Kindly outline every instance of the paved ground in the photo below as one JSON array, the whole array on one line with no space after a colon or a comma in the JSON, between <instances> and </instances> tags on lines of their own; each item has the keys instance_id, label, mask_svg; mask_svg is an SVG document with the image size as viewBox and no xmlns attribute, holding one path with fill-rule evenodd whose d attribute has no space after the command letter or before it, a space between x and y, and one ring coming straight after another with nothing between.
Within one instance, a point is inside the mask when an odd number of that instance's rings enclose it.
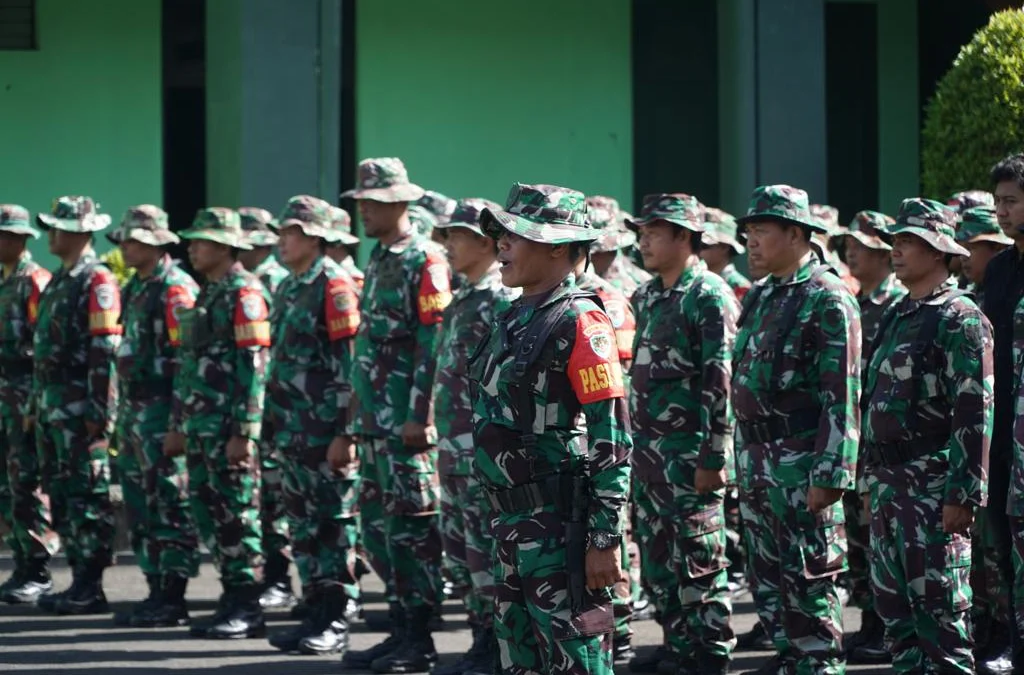
<instances>
[{"instance_id":1,"label":"paved ground","mask_svg":"<svg viewBox=\"0 0 1024 675\"><path fill-rule=\"evenodd\" d=\"M306 657L282 655L261 640L223 642L189 639L186 629L114 629L108 616L54 617L31 607L14 607L0 604L0 672L68 673L86 675L135 675L167 673L198 674L217 672L226 675L267 675L289 672L298 675L338 674L342 672L337 657ZM144 579L127 557L127 561L108 571L105 580L108 597L116 610L145 595ZM446 620L451 629L434 636L443 661L450 661L467 649L471 639L459 604L453 601L446 604ZM207 562L188 591L193 617L211 613L220 588L213 570ZM653 649L660 639L660 629L654 621L637 622L635 644L641 650ZM383 615L386 609L380 594L382 587L376 578L366 578L366 610ZM734 625L738 633L747 631L754 621L749 595L739 598ZM357 622L352 635L352 649L363 649L379 641L384 636L368 632L364 624ZM737 654L732 671L738 673L758 666L768 655L746 652ZM284 613L270 614L270 632L291 625ZM54 573L59 590L69 583L68 570L60 563ZM847 611L847 629L854 630L858 621L856 612ZM885 673L889 668L850 668L860 673ZM9 573L11 562L0 558L0 571L5 579ZM629 672L625 667L618 667L619 674Z\"/></svg>"}]
</instances>

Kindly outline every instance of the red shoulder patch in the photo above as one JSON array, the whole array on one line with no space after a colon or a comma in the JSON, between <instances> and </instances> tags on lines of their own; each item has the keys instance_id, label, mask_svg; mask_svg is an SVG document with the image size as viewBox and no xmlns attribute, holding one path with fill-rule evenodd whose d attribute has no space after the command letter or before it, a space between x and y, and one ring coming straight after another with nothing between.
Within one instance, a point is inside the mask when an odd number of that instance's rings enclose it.
<instances>
[{"instance_id":1,"label":"red shoulder patch","mask_svg":"<svg viewBox=\"0 0 1024 675\"><path fill-rule=\"evenodd\" d=\"M632 308L624 295L612 293L606 290L601 290L598 294L601 299L615 334L619 359L623 361L632 359L632 350L636 329L636 323Z\"/></svg>"},{"instance_id":2,"label":"red shoulder patch","mask_svg":"<svg viewBox=\"0 0 1024 675\"><path fill-rule=\"evenodd\" d=\"M39 300L43 291L48 284L52 277L50 272L42 268L38 268L29 275L30 279L30 286L29 295L27 303L27 312L28 320L31 325L35 325L38 315Z\"/></svg>"},{"instance_id":3,"label":"red shoulder patch","mask_svg":"<svg viewBox=\"0 0 1024 675\"><path fill-rule=\"evenodd\" d=\"M89 334L95 336L112 335L119 335L123 332L120 323L121 307L120 288L114 275L105 269L97 269L90 283L88 308L89 314Z\"/></svg>"},{"instance_id":4,"label":"red shoulder patch","mask_svg":"<svg viewBox=\"0 0 1024 675\"><path fill-rule=\"evenodd\" d=\"M443 312L451 302L452 297L450 285L450 270L446 261L436 253L430 252L427 256L421 271L421 280L418 297L418 312L419 320L422 325L435 325L441 322Z\"/></svg>"},{"instance_id":5,"label":"red shoulder patch","mask_svg":"<svg viewBox=\"0 0 1024 675\"><path fill-rule=\"evenodd\" d=\"M575 343L568 362L567 373L574 391L579 401L584 404L615 398L619 398L625 396L622 371L617 348L615 332L607 315L599 310L593 310L581 314L577 319Z\"/></svg>"},{"instance_id":6,"label":"red shoulder patch","mask_svg":"<svg viewBox=\"0 0 1024 675\"><path fill-rule=\"evenodd\" d=\"M172 346L177 347L181 345L180 326L180 314L182 310L191 309L195 303L195 297L184 286L177 285L168 287L166 296L165 319L169 341Z\"/></svg>"},{"instance_id":7,"label":"red shoulder patch","mask_svg":"<svg viewBox=\"0 0 1024 675\"><path fill-rule=\"evenodd\" d=\"M269 314L266 302L260 289L252 287L244 287L239 292L235 309L234 324L235 342L238 347L270 347L270 327L268 318Z\"/></svg>"},{"instance_id":8,"label":"red shoulder patch","mask_svg":"<svg viewBox=\"0 0 1024 675\"><path fill-rule=\"evenodd\" d=\"M360 321L358 294L351 283L343 278L337 278L328 280L325 297L325 312L329 341L335 341L351 337L356 334Z\"/></svg>"}]
</instances>

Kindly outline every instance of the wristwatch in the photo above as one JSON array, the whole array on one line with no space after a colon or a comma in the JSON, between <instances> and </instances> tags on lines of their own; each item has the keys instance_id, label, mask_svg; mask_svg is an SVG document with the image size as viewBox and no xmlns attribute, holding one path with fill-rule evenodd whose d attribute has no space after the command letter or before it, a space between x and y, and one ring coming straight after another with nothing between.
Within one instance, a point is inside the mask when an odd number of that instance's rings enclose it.
<instances>
[{"instance_id":1,"label":"wristwatch","mask_svg":"<svg viewBox=\"0 0 1024 675\"><path fill-rule=\"evenodd\" d=\"M606 530L593 530L588 535L588 545L600 551L606 551L618 546L621 541L621 534L614 533Z\"/></svg>"}]
</instances>

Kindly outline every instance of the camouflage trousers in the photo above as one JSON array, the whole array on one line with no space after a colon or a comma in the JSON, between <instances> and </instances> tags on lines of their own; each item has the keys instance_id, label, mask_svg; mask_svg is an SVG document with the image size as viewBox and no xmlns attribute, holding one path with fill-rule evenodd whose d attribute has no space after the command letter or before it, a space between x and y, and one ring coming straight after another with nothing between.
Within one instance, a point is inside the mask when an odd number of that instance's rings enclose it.
<instances>
[{"instance_id":1,"label":"camouflage trousers","mask_svg":"<svg viewBox=\"0 0 1024 675\"><path fill-rule=\"evenodd\" d=\"M731 627L732 601L728 586L724 508L721 496L704 497L678 485L633 480L633 495L637 510L637 536L640 547L642 575L661 618L666 645L676 654L689 655L700 653L727 657L735 646L735 638Z\"/></svg>"},{"instance_id":2,"label":"camouflage trousers","mask_svg":"<svg viewBox=\"0 0 1024 675\"><path fill-rule=\"evenodd\" d=\"M107 439L90 439L83 417L73 417L68 419L49 421L36 425L36 439L42 464L43 489L50 495L53 525L59 535L70 565L74 567L91 566L102 568L110 566L114 559L112 546L115 532L115 516L110 497L109 445Z\"/></svg>"},{"instance_id":3,"label":"camouflage trousers","mask_svg":"<svg viewBox=\"0 0 1024 675\"><path fill-rule=\"evenodd\" d=\"M359 522L358 518L359 466L353 465L340 472L334 472L326 462L327 445L316 447L280 449L283 476L282 495L292 539L292 550L303 587L303 595L307 598L326 588L340 586L348 598L359 599L360 593L356 571Z\"/></svg>"},{"instance_id":4,"label":"camouflage trousers","mask_svg":"<svg viewBox=\"0 0 1024 675\"><path fill-rule=\"evenodd\" d=\"M1017 635L1024 635L1024 518L1011 516L1009 519L1012 539L1012 547L1011 551L1014 574L1012 593L1013 599L1014 614L1017 630Z\"/></svg>"},{"instance_id":5,"label":"camouflage trousers","mask_svg":"<svg viewBox=\"0 0 1024 675\"><path fill-rule=\"evenodd\" d=\"M880 485L872 487L871 504L871 570L876 610L886 625L886 638L893 656L892 668L898 673L974 673L973 643L969 618L972 596L970 585L971 543L969 536L947 534L942 529L943 492L879 496Z\"/></svg>"},{"instance_id":6,"label":"camouflage trousers","mask_svg":"<svg viewBox=\"0 0 1024 675\"><path fill-rule=\"evenodd\" d=\"M743 547L742 520L739 502L739 490L735 487L731 486L726 489L724 502L727 544L726 549L726 555L730 563L730 571L741 572L745 574L745 564L746 556Z\"/></svg>"},{"instance_id":7,"label":"camouflage trousers","mask_svg":"<svg viewBox=\"0 0 1024 675\"><path fill-rule=\"evenodd\" d=\"M1009 627L1011 621L1010 600L1013 582L1007 580L1000 565L999 544L999 535L996 531L997 524L993 522L993 514L990 508L978 508L976 514L971 540L972 552L971 585L973 597L972 614L977 618L988 617Z\"/></svg>"},{"instance_id":8,"label":"camouflage trousers","mask_svg":"<svg viewBox=\"0 0 1024 675\"><path fill-rule=\"evenodd\" d=\"M261 518L263 546L268 563L276 559L275 567L285 570L293 557L289 529L290 519L287 512L283 492L283 458L280 450L272 442L260 442L259 447L261 470ZM301 577L301 571L300 576L303 586L308 585L308 580Z\"/></svg>"},{"instance_id":9,"label":"camouflage trousers","mask_svg":"<svg viewBox=\"0 0 1024 675\"><path fill-rule=\"evenodd\" d=\"M167 458L162 451L170 414L169 402L153 401L140 401L120 406L117 438L118 452L117 461L125 504L127 508L132 547L142 572L147 575L195 577L198 573L200 559L198 540L189 505L189 480L185 457Z\"/></svg>"},{"instance_id":10,"label":"camouflage trousers","mask_svg":"<svg viewBox=\"0 0 1024 675\"><path fill-rule=\"evenodd\" d=\"M494 543L490 525L492 514L485 488L473 476L459 475L446 475L440 477L441 491L441 531L445 556L444 563L457 590L461 592L471 625L488 629L493 625L494 607L493 547Z\"/></svg>"},{"instance_id":11,"label":"camouflage trousers","mask_svg":"<svg viewBox=\"0 0 1024 675\"><path fill-rule=\"evenodd\" d=\"M258 452L253 452L246 467L231 466L227 461L226 446L229 435L226 430L222 437L188 436L186 440L190 503L193 518L201 540L212 554L225 588L262 583L264 562L260 513L260 474Z\"/></svg>"},{"instance_id":12,"label":"camouflage trousers","mask_svg":"<svg viewBox=\"0 0 1024 675\"><path fill-rule=\"evenodd\" d=\"M0 419L0 531L6 531L6 540L10 547L16 565L22 566L31 560L46 562L59 549L60 541L50 522L50 498L42 491L39 461L34 434L26 434L23 430L23 418L16 414L4 414Z\"/></svg>"},{"instance_id":13,"label":"camouflage trousers","mask_svg":"<svg viewBox=\"0 0 1024 675\"><path fill-rule=\"evenodd\" d=\"M846 529L848 544L848 570L845 581L850 591L850 604L864 611L874 611L874 598L870 578L869 557L870 523L869 514L864 513L862 497L855 491L844 492L843 502L846 519Z\"/></svg>"},{"instance_id":14,"label":"camouflage trousers","mask_svg":"<svg viewBox=\"0 0 1024 675\"><path fill-rule=\"evenodd\" d=\"M589 591L579 612L574 615L569 606L566 569L567 553L563 527L559 536L525 541L497 540L494 571L496 600L495 633L497 639L502 673L506 675L533 675L537 673L584 675L611 675L613 671L611 645L614 623L609 590Z\"/></svg>"},{"instance_id":15,"label":"camouflage trousers","mask_svg":"<svg viewBox=\"0 0 1024 675\"><path fill-rule=\"evenodd\" d=\"M778 652L789 664L790 672L800 675L840 675L844 673L842 608L838 597L836 579L846 566L847 541L844 529L844 513L841 501L813 515L807 508L807 487L754 487L741 490L741 509L746 548L748 552L751 588L760 622L768 631Z\"/></svg>"},{"instance_id":16,"label":"camouflage trousers","mask_svg":"<svg viewBox=\"0 0 1024 675\"><path fill-rule=\"evenodd\" d=\"M363 484L360 489L360 510L364 517L364 544L374 570L382 579L390 580L389 600L400 602L403 607L437 606L444 600L441 564L443 546L438 521L440 506L440 486L436 469L437 453L436 449L416 450L405 447L400 438L365 438L360 445Z\"/></svg>"}]
</instances>

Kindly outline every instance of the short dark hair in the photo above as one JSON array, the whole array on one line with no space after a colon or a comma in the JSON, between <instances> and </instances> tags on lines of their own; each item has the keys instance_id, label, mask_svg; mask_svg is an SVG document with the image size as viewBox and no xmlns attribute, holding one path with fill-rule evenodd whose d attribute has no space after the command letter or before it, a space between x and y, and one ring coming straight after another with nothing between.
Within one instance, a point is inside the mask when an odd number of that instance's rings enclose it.
<instances>
[{"instance_id":1,"label":"short dark hair","mask_svg":"<svg viewBox=\"0 0 1024 675\"><path fill-rule=\"evenodd\" d=\"M686 232L689 236L689 242L691 247L691 251L695 254L699 254L704 247L704 246L701 234L687 228L677 227L674 236L676 237L680 236L680 232Z\"/></svg>"},{"instance_id":2,"label":"short dark hair","mask_svg":"<svg viewBox=\"0 0 1024 675\"><path fill-rule=\"evenodd\" d=\"M997 185L1000 183L1010 181L1016 182L1019 187L1024 191L1024 153L1018 153L1007 157L995 164L991 170L990 177L993 185Z\"/></svg>"},{"instance_id":3,"label":"short dark hair","mask_svg":"<svg viewBox=\"0 0 1024 675\"><path fill-rule=\"evenodd\" d=\"M568 255L570 260L575 264L589 252L590 244L589 242L570 242L568 245Z\"/></svg>"}]
</instances>

